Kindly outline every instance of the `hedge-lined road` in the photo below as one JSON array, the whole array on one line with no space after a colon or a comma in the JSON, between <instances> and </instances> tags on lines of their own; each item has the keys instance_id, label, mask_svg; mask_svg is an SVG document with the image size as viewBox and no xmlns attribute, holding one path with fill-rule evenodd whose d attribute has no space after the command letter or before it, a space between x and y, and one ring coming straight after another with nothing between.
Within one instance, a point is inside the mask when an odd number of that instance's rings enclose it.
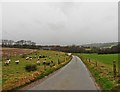
<instances>
[{"instance_id":1,"label":"hedge-lined road","mask_svg":"<svg viewBox=\"0 0 120 92\"><path fill-rule=\"evenodd\" d=\"M80 59L79 57L75 56L73 56L73 58L70 63L69 63L53 75L41 83L27 90L97 90L97 86L96 88L95 83L91 77L88 70L87 69L83 63Z\"/></svg>"}]
</instances>

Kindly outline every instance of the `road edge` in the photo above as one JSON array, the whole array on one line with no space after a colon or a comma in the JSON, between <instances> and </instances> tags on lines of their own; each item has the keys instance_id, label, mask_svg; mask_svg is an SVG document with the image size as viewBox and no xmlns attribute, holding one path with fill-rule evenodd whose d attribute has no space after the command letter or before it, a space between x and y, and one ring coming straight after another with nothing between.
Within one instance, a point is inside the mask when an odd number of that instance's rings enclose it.
<instances>
[{"instance_id":1,"label":"road edge","mask_svg":"<svg viewBox=\"0 0 120 92\"><path fill-rule=\"evenodd\" d=\"M76 57L80 59L84 65L89 74L91 78L94 82L95 86L96 86L97 90L101 90L100 86L96 83L96 80L90 71L85 64L81 59L80 57L76 56Z\"/></svg>"},{"instance_id":2,"label":"road edge","mask_svg":"<svg viewBox=\"0 0 120 92\"><path fill-rule=\"evenodd\" d=\"M28 89L42 83L43 82L47 79L54 75L58 72L65 67L67 66L65 65L68 65L73 59L73 55L71 59L71 60L62 67L52 73L49 74L49 75L35 81L30 83L31 84L26 85L21 88L17 90L14 91L16 92L20 92Z\"/></svg>"}]
</instances>

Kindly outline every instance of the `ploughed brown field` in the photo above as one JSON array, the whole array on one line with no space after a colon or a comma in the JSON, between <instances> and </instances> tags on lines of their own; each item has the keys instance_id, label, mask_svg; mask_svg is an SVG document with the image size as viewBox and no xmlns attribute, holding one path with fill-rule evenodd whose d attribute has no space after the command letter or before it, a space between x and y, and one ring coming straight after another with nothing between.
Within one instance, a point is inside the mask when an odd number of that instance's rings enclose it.
<instances>
[{"instance_id":1,"label":"ploughed brown field","mask_svg":"<svg viewBox=\"0 0 120 92\"><path fill-rule=\"evenodd\" d=\"M25 54L29 54L37 50L30 49L26 49L14 48L2 48L1 50L0 48L0 52L2 52L2 57L7 57L5 58L12 56L22 55Z\"/></svg>"}]
</instances>

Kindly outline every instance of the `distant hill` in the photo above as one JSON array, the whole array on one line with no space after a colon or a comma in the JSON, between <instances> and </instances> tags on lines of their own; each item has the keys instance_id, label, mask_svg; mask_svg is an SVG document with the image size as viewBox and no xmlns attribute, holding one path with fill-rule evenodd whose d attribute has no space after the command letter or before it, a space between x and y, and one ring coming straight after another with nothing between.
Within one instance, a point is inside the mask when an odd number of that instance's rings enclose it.
<instances>
[{"instance_id":1,"label":"distant hill","mask_svg":"<svg viewBox=\"0 0 120 92\"><path fill-rule=\"evenodd\" d=\"M87 47L92 47L105 48L110 48L114 46L118 45L118 42L113 42L109 43L99 43L87 44L81 45Z\"/></svg>"}]
</instances>

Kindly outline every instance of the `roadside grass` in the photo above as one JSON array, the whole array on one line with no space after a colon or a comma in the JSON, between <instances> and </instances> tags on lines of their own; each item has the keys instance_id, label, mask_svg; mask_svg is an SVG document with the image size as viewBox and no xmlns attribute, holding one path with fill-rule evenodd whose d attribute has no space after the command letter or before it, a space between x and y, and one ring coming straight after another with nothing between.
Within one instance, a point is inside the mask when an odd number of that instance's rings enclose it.
<instances>
[{"instance_id":1,"label":"roadside grass","mask_svg":"<svg viewBox=\"0 0 120 92\"><path fill-rule=\"evenodd\" d=\"M35 52L33 52L29 54L24 55L26 56L30 56L34 58L31 60L26 60L26 57L22 57L21 55L12 56L10 57L11 61L9 65L7 66L4 65L5 59L6 58L2 57L2 63L3 61L2 68L2 89L5 90L11 90L18 89L20 87L30 83L38 79L40 79L48 75L56 70L60 68L66 64L71 60L71 56L70 58L66 53L62 52L53 51L43 50L38 50ZM42 58L41 57L39 61L42 63L39 65L37 65L37 70L35 71L28 72L25 70L25 66L29 64L36 64L36 63L38 60L39 59L34 57L36 56L38 57L40 55L49 56L51 57ZM51 63L51 66L46 65L46 69L44 69L43 61L50 62L52 59L53 63L52 65ZM14 62L19 59L19 61L20 61L18 65ZM58 66L58 59L61 63Z\"/></svg>"},{"instance_id":2,"label":"roadside grass","mask_svg":"<svg viewBox=\"0 0 120 92\"><path fill-rule=\"evenodd\" d=\"M118 54L80 54L84 57L89 58L94 61L98 61L107 65L112 66L112 64L113 62L111 61L115 60L118 65Z\"/></svg>"},{"instance_id":3,"label":"roadside grass","mask_svg":"<svg viewBox=\"0 0 120 92\"><path fill-rule=\"evenodd\" d=\"M117 80L118 82L118 78L117 76L114 80L113 69L113 61L116 61L117 69L117 74L118 72L118 60L119 62L118 58L118 54L80 54L79 53L75 54L75 55L79 56L86 65L95 79L97 83L100 87L102 90L114 90L114 88L118 85Z\"/></svg>"}]
</instances>

